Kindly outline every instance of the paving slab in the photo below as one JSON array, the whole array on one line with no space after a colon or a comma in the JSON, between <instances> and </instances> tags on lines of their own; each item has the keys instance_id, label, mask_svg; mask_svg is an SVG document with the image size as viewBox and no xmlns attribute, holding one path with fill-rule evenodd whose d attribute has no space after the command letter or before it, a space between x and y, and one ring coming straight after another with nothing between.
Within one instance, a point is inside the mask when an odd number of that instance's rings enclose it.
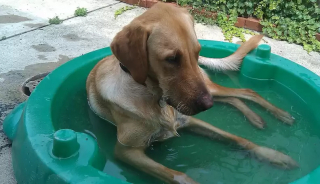
<instances>
[{"instance_id":1,"label":"paving slab","mask_svg":"<svg viewBox=\"0 0 320 184\"><path fill-rule=\"evenodd\" d=\"M17 184L17 183L14 177L12 168L11 163L11 147L9 146L7 147L3 147L5 148L1 149L0 155L1 157L0 168L6 168L2 170L1 169L0 176L1 180L0 181L1 184Z\"/></svg>"},{"instance_id":2,"label":"paving slab","mask_svg":"<svg viewBox=\"0 0 320 184\"><path fill-rule=\"evenodd\" d=\"M118 3L118 1L112 0L70 0L66 1L62 0L33 0L29 1L23 0L0 0L0 40L3 36L8 37L13 35L18 34L25 31L29 31L35 28L50 24L49 23L49 19L57 16L61 19L66 19L74 16L74 13L77 7L85 8L89 11L92 11L102 7L107 6L111 4Z\"/></svg>"},{"instance_id":3,"label":"paving slab","mask_svg":"<svg viewBox=\"0 0 320 184\"><path fill-rule=\"evenodd\" d=\"M115 34L134 17L142 13L144 10L139 8L126 12L126 16L118 16L117 20L114 17L114 12L118 9L126 5L122 3L88 14L86 17L78 17L65 21L61 24L57 25L53 25L14 37L0 42L0 48L4 51L0 53L0 61L5 61L0 63L0 73L4 73L13 70L20 70L31 64L50 62L59 60L60 55L71 57L75 57L100 48L109 46Z\"/></svg>"}]
</instances>

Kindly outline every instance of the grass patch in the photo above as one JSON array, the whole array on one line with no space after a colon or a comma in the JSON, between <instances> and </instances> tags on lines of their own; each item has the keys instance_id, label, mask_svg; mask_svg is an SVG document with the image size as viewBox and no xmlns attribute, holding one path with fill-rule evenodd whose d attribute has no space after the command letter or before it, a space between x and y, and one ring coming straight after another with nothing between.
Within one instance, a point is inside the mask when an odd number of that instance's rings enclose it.
<instances>
[{"instance_id":1,"label":"grass patch","mask_svg":"<svg viewBox=\"0 0 320 184\"><path fill-rule=\"evenodd\" d=\"M75 10L74 15L77 16L85 16L89 13L88 12L86 8L79 8L79 7Z\"/></svg>"},{"instance_id":2,"label":"grass patch","mask_svg":"<svg viewBox=\"0 0 320 184\"><path fill-rule=\"evenodd\" d=\"M126 11L136 8L136 6L126 6L121 8L117 10L116 10L114 15L116 19L119 15L120 15L124 13Z\"/></svg>"},{"instance_id":3,"label":"grass patch","mask_svg":"<svg viewBox=\"0 0 320 184\"><path fill-rule=\"evenodd\" d=\"M59 24L63 22L57 15L56 17L49 19L49 24Z\"/></svg>"}]
</instances>

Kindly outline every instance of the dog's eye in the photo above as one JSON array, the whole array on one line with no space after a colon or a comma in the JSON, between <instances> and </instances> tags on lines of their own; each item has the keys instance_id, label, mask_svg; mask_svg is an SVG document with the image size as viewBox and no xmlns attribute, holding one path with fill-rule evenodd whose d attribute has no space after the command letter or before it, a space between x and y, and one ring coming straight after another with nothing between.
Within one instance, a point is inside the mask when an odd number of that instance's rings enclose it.
<instances>
[{"instance_id":1,"label":"dog's eye","mask_svg":"<svg viewBox=\"0 0 320 184\"><path fill-rule=\"evenodd\" d=\"M177 64L178 62L178 57L174 56L170 56L166 58L166 61L173 64Z\"/></svg>"}]
</instances>

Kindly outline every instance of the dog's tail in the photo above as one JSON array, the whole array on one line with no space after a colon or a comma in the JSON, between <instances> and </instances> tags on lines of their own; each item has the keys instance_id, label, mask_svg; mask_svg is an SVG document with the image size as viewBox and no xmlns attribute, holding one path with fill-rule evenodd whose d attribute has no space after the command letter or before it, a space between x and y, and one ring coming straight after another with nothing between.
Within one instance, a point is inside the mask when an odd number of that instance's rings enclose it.
<instances>
[{"instance_id":1,"label":"dog's tail","mask_svg":"<svg viewBox=\"0 0 320 184\"><path fill-rule=\"evenodd\" d=\"M200 56L199 59L199 63L206 66L211 69L216 70L238 70L241 64L244 57L252 50L256 48L263 37L263 35L256 35L252 37L248 40L248 41L242 44L236 51L236 52L229 56L224 58L208 58Z\"/></svg>"}]
</instances>

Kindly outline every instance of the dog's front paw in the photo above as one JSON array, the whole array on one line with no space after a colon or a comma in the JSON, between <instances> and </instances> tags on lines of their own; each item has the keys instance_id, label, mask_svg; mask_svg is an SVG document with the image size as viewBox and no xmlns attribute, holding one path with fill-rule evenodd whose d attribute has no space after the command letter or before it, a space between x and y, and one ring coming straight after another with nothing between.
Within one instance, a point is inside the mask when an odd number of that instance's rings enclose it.
<instances>
[{"instance_id":1,"label":"dog's front paw","mask_svg":"<svg viewBox=\"0 0 320 184\"><path fill-rule=\"evenodd\" d=\"M173 183L180 184L200 184L196 182L185 174L180 174L182 175L176 175L175 174L174 179L175 182Z\"/></svg>"},{"instance_id":2,"label":"dog's front paw","mask_svg":"<svg viewBox=\"0 0 320 184\"><path fill-rule=\"evenodd\" d=\"M274 114L276 117L277 118L283 122L287 124L292 125L295 119L295 118L288 113L288 112L278 109Z\"/></svg>"},{"instance_id":3,"label":"dog's front paw","mask_svg":"<svg viewBox=\"0 0 320 184\"><path fill-rule=\"evenodd\" d=\"M259 147L254 148L252 151L259 160L262 160L267 161L275 165L285 169L293 169L299 167L298 163L295 161L290 157L282 153L272 149L265 147L257 146Z\"/></svg>"}]
</instances>

